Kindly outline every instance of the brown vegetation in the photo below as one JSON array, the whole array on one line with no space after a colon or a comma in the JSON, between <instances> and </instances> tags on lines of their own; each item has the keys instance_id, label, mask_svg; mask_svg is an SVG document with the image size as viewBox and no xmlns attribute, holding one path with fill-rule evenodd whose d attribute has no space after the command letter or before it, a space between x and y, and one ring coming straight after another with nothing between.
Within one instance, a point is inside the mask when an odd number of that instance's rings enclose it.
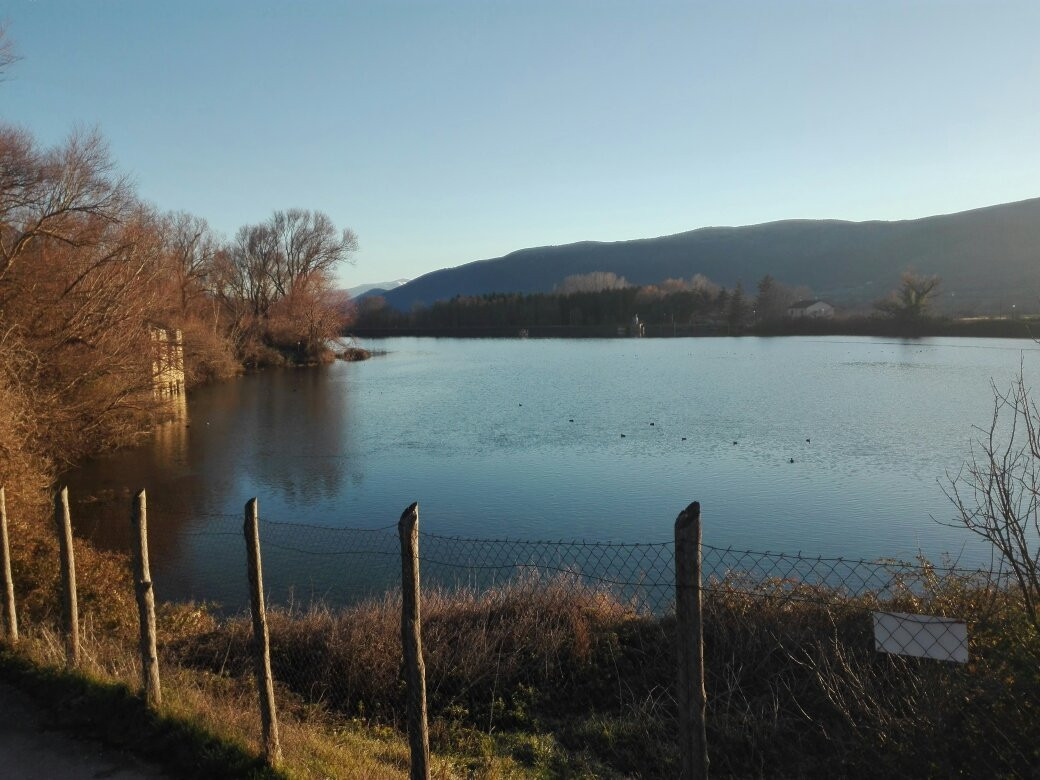
<instances>
[{"instance_id":1,"label":"brown vegetation","mask_svg":"<svg viewBox=\"0 0 1040 780\"><path fill-rule=\"evenodd\" d=\"M940 284L940 278L934 275L926 276L907 270L901 275L900 286L887 297L874 304L875 309L881 314L903 321L916 321L926 316Z\"/></svg>"},{"instance_id":2,"label":"brown vegetation","mask_svg":"<svg viewBox=\"0 0 1040 780\"><path fill-rule=\"evenodd\" d=\"M222 264L232 252L221 245L204 220L185 214L160 215L139 202L125 178L119 176L98 133L77 131L57 147L43 148L24 130L0 124L0 483L6 486L15 550L14 570L23 607L42 619L47 616L56 573L47 491L57 471L87 455L143 437L164 409L154 392L150 325L181 329L185 333L187 380L195 383L232 374L259 344L281 359L286 351L299 360L323 357L325 340L341 328L345 309L329 290L329 274L353 247L352 233L337 235L325 215L299 211L278 213L264 229L278 239L270 254L271 267L250 278L252 284L270 287L264 309L243 316L243 300L227 289ZM124 568L116 559L84 549L82 594L89 601L93 586L125 581Z\"/></svg>"},{"instance_id":3,"label":"brown vegetation","mask_svg":"<svg viewBox=\"0 0 1040 780\"><path fill-rule=\"evenodd\" d=\"M6 489L16 595L28 648L45 646L57 613L58 574L56 540L48 495L58 473L83 457L140 439L167 410L156 394L151 327L183 331L188 385L229 376L246 363L308 362L326 357L325 340L340 333L349 313L330 287L336 265L349 259L357 241L349 231L337 233L327 215L297 210L276 213L265 225L242 230L271 233L265 267L243 267L235 244L222 241L202 218L183 213L162 214L140 200L127 178L119 174L101 135L78 129L54 147L43 146L25 129L0 122L0 482ZM102 652L102 646L126 648L137 631L128 561L75 540L80 600L88 634L99 638L88 652ZM250 310L243 292L230 287L229 276L267 290L264 307ZM17 58L0 25L0 73Z\"/></svg>"},{"instance_id":4,"label":"brown vegetation","mask_svg":"<svg viewBox=\"0 0 1040 780\"><path fill-rule=\"evenodd\" d=\"M926 566L901 571L882 594L852 595L827 587L733 576L710 584L704 596L709 736L713 772L722 776L831 774L838 765L846 776L1021 775L1040 765L1030 726L1040 700L1036 667L1040 649L1020 592L984 576L957 576ZM572 574L529 578L478 591L427 589L423 595L423 638L436 776L674 777L676 772L675 619L642 613L609 590L587 588ZM272 658L287 764L299 776L354 776L346 767L390 778L404 767L399 596L391 595L351 607L273 608L269 613ZM195 605L163 605L158 612L161 661L166 686L162 711L190 719L255 751L259 733L248 616L221 619ZM140 678L126 562L113 558L93 576L83 600L87 672L135 687ZM969 623L971 662L964 666L875 653L869 611L879 609L959 617ZM40 588L24 642L34 658L57 665L63 650L46 605L57 603ZM21 527L12 535L17 551L32 534ZM38 564L55 560L52 549L39 554Z\"/></svg>"},{"instance_id":5,"label":"brown vegetation","mask_svg":"<svg viewBox=\"0 0 1040 780\"><path fill-rule=\"evenodd\" d=\"M49 512L45 495L57 472L85 456L144 437L165 408L155 396L150 326L178 329L184 333L186 379L189 385L234 374L245 363L308 362L332 357L324 343L342 329L348 312L329 284L337 264L348 259L357 242L350 230L337 233L327 215L299 210L278 212L266 223L241 230L242 241L225 245L202 218L183 213L162 215L140 201L127 179L119 174L99 133L79 130L54 147L42 147L27 130L0 123L0 483L6 486L12 523L18 524L24 559L15 562L24 599L49 587ZM15 58L0 28L0 71ZM249 247L264 243L263 266ZM254 306L249 293L262 288L264 298ZM100 554L85 571L104 570Z\"/></svg>"},{"instance_id":6,"label":"brown vegetation","mask_svg":"<svg viewBox=\"0 0 1040 780\"><path fill-rule=\"evenodd\" d=\"M187 380L191 383L230 375L243 363L312 362L327 357L326 341L342 332L348 311L331 286L333 272L356 249L356 238L348 229L338 233L325 214L296 209L276 212L266 223L242 228L235 242L224 244L203 219L186 213L162 215L139 201L127 179L119 174L99 133L78 130L53 148L41 147L27 130L0 124L0 348L5 384L16 396L25 444L63 464L85 454L126 443L143 434L155 414L149 325L184 331Z\"/></svg>"},{"instance_id":7,"label":"brown vegetation","mask_svg":"<svg viewBox=\"0 0 1040 780\"><path fill-rule=\"evenodd\" d=\"M1039 759L1025 715L1040 705L1034 664L1040 647L1027 625L1020 597L983 579L964 579L925 568L893 584L894 595L853 597L825 587L733 579L714 584L706 596L708 728L714 771L726 776L831 774L838 765L851 776L914 776L956 773L999 775L1027 772ZM458 750L460 745L509 745L514 758L559 775L674 777L676 773L674 619L640 615L609 592L584 590L568 577L520 581L479 593L467 590L424 592L424 650L434 746ZM404 715L400 682L399 601L391 597L345 609L274 610L269 614L275 678L303 701L320 702L335 712L401 727ZM869 610L878 609L955 615L970 622L972 662L965 666L878 654L874 649ZM233 619L202 634L183 637L167 646L176 663L240 677L249 675L249 628L245 619Z\"/></svg>"}]
</instances>

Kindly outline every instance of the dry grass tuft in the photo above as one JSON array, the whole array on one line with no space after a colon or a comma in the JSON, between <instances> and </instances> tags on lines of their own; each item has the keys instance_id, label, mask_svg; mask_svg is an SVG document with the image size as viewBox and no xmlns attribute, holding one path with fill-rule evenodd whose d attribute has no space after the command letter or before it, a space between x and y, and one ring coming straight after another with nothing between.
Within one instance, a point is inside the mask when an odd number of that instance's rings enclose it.
<instances>
[{"instance_id":1,"label":"dry grass tuft","mask_svg":"<svg viewBox=\"0 0 1040 780\"><path fill-rule=\"evenodd\" d=\"M849 775L869 775L880 767L893 774L933 774L966 767L977 773L1016 774L1040 764L1024 714L1040 706L1037 639L1022 627L1024 612L1014 593L980 580L952 577L926 567L915 576L896 583L884 599L782 580L752 582L735 578L713 585L705 595L709 741L719 774L767 774L778 766L794 774L822 774L840 763ZM424 641L433 744L468 756L470 768L504 747L519 761L546 775L668 777L675 775L674 619L639 616L611 593L588 591L565 576L515 582L482 592L436 590L423 595ZM400 678L399 599L390 597L344 609L271 610L270 618L275 676L288 691L328 712L400 728L405 716ZM970 621L973 663L963 666L876 654L869 613L876 608L955 615ZM248 674L248 622L235 618L205 634L171 644L170 651L183 664L234 676Z\"/></svg>"},{"instance_id":2,"label":"dry grass tuft","mask_svg":"<svg viewBox=\"0 0 1040 780\"><path fill-rule=\"evenodd\" d=\"M553 707L561 711L586 705L590 691L594 691L605 660L618 649L617 631L646 622L610 594L574 588L568 577L544 580L528 579L481 592L432 590L423 593L423 644L430 704L435 713L461 708L494 721L510 698L551 687L557 694ZM273 607L268 613L274 676L308 701L318 701L349 715L374 716L391 723L399 722L401 697L400 597L390 595L349 608L336 610L318 605L302 610ZM202 636L175 643L170 648L182 662L238 674L248 669L251 629L247 618L233 619ZM581 693L578 702L567 695Z\"/></svg>"}]
</instances>

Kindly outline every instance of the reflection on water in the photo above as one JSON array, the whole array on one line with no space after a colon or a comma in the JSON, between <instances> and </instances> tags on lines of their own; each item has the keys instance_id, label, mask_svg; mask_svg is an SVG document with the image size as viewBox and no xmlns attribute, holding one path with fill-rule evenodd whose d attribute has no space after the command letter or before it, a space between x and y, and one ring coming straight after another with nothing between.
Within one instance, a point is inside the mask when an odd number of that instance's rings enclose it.
<instances>
[{"instance_id":1,"label":"reflection on water","mask_svg":"<svg viewBox=\"0 0 1040 780\"><path fill-rule=\"evenodd\" d=\"M158 426L149 444L87 463L68 476L78 530L106 549L128 550L130 496L140 486L148 490L150 547L158 590L167 582L166 596L240 602L246 592L240 574L246 570L241 543L242 508L248 497L260 496L261 513L276 513L284 519L305 517L338 495L351 459L343 431L349 420L350 397L321 370L298 370L246 376L193 394L187 406L182 395L171 419Z\"/></svg>"},{"instance_id":2,"label":"reflection on water","mask_svg":"<svg viewBox=\"0 0 1040 780\"><path fill-rule=\"evenodd\" d=\"M196 391L147 445L85 464L68 477L77 530L109 548L126 549L131 491L147 487L153 564L159 596L217 599L233 605L245 597L242 507L249 497L259 496L266 575L275 598L356 592L392 581L398 564L384 548L328 556L313 534L306 553L299 552L303 530L269 523L294 523L327 528L387 529L412 500L419 500L424 531L477 537L666 541L677 512L695 498L704 506L706 544L875 559L952 552L964 563L986 562L985 552L964 533L938 524L951 514L937 480L962 463L975 423L984 422L991 406L990 380L1006 384L1030 342L952 339L894 342L865 339L716 339L586 341L395 339L378 344L391 354L362 363L255 374ZM1040 361L1029 351L1025 363L1032 380L1040 379Z\"/></svg>"},{"instance_id":3,"label":"reflection on water","mask_svg":"<svg viewBox=\"0 0 1040 780\"><path fill-rule=\"evenodd\" d=\"M183 392L168 398L169 419L158 425L154 433L154 440L153 449L158 460L167 463L183 463L187 453L188 425L187 397Z\"/></svg>"}]
</instances>

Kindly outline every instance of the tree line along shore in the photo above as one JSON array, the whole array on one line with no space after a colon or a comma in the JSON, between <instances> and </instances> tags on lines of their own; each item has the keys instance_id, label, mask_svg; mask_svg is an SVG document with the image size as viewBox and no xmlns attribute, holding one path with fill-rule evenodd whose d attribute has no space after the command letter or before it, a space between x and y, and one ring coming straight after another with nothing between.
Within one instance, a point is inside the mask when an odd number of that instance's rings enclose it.
<instances>
[{"instance_id":1,"label":"tree line along shore","mask_svg":"<svg viewBox=\"0 0 1040 780\"><path fill-rule=\"evenodd\" d=\"M380 295L368 295L357 302L352 333L367 337L410 335L494 337L558 337L581 338L761 335L855 335L897 337L958 336L1032 338L1037 325L1035 316L997 317L935 314L933 304L941 280L907 271L890 294L870 305L841 309L812 296L808 288L786 285L767 275L758 282L755 296L746 294L740 283L730 290L699 274L687 279L669 279L655 285L632 285L609 271L567 277L550 293L493 293L455 297L405 311L394 309Z\"/></svg>"}]
</instances>

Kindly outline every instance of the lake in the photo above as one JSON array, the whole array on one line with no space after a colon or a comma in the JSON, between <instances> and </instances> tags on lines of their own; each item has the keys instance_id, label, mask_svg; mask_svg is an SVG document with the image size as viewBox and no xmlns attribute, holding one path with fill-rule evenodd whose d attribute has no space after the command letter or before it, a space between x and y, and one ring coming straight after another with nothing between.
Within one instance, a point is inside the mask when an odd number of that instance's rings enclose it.
<instances>
[{"instance_id":1,"label":"lake","mask_svg":"<svg viewBox=\"0 0 1040 780\"><path fill-rule=\"evenodd\" d=\"M423 531L465 537L667 542L677 513L693 500L702 502L705 542L716 546L869 559L951 555L962 565L987 564L989 552L964 530L942 525L954 516L939 482L963 463L976 425L988 423L992 408L991 381L1005 387L1023 362L1030 381L1040 380L1040 353L1030 341L953 339L903 341L838 337L569 340L386 339L364 345L389 353L361 363L253 374L192 392L178 418L161 426L150 443L84 464L68 477L77 530L105 547L126 546L130 490L147 487L153 566L160 596L241 600L241 514L244 501L257 495L263 520L306 526L264 526L275 551L265 554L265 573L282 594L292 586L324 594L353 577L372 590L398 569L392 526L409 503L418 500ZM333 536L321 528L367 528L380 542L335 559L320 554Z\"/></svg>"}]
</instances>

